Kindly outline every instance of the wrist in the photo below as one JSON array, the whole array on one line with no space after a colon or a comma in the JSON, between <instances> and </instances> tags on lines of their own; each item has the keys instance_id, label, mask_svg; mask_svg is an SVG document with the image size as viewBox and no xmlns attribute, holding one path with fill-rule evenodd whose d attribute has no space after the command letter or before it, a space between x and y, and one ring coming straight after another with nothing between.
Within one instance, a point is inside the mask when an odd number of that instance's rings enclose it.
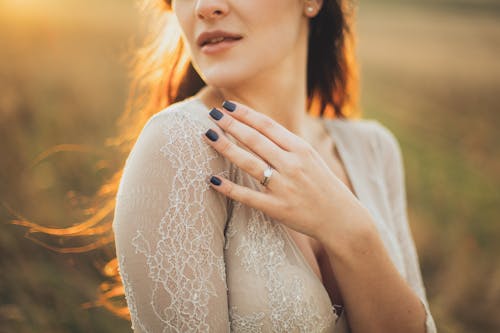
<instances>
[{"instance_id":1,"label":"wrist","mask_svg":"<svg viewBox=\"0 0 500 333\"><path fill-rule=\"evenodd\" d=\"M342 223L328 223L316 238L321 244L330 257L335 257L338 259L345 259L353 254L366 252L379 236L378 231L373 220L367 211L363 207L363 211L357 216L351 216Z\"/></svg>"}]
</instances>

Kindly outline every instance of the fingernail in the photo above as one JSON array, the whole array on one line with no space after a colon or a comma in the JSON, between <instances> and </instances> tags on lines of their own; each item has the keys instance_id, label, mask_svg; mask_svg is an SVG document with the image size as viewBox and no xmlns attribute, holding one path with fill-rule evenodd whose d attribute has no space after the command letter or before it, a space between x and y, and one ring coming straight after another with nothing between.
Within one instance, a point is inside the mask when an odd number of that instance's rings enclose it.
<instances>
[{"instance_id":1,"label":"fingernail","mask_svg":"<svg viewBox=\"0 0 500 333\"><path fill-rule=\"evenodd\" d=\"M224 101L222 105L222 107L228 111L233 112L236 108L236 104L233 103L229 101Z\"/></svg>"},{"instance_id":2,"label":"fingernail","mask_svg":"<svg viewBox=\"0 0 500 333\"><path fill-rule=\"evenodd\" d=\"M213 176L210 178L210 182L215 185L218 186L221 184L221 179L215 176Z\"/></svg>"},{"instance_id":3,"label":"fingernail","mask_svg":"<svg viewBox=\"0 0 500 333\"><path fill-rule=\"evenodd\" d=\"M209 129L205 134L210 140L214 142L217 141L218 137L218 136L217 132L216 132L211 129Z\"/></svg>"},{"instance_id":4,"label":"fingernail","mask_svg":"<svg viewBox=\"0 0 500 333\"><path fill-rule=\"evenodd\" d=\"M222 118L223 117L223 113L218 110L215 108L214 108L209 112L211 113L209 113L212 118L216 120L218 120Z\"/></svg>"}]
</instances>

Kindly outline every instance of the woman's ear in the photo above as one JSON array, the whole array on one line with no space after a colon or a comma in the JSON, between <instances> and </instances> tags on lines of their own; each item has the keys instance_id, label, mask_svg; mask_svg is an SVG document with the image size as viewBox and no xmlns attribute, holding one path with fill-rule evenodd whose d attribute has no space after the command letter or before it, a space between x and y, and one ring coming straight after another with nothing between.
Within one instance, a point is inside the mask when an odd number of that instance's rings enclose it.
<instances>
[{"instance_id":1,"label":"woman's ear","mask_svg":"<svg viewBox=\"0 0 500 333\"><path fill-rule=\"evenodd\" d=\"M304 7L304 12L307 17L311 18L316 16L319 12L322 7L323 4L323 0L305 0Z\"/></svg>"}]
</instances>

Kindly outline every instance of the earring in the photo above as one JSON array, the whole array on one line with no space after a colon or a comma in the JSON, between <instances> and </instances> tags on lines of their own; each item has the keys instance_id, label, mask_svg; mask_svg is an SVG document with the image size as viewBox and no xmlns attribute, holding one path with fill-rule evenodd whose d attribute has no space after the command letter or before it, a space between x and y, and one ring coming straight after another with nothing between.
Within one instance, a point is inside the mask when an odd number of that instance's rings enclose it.
<instances>
[{"instance_id":1,"label":"earring","mask_svg":"<svg viewBox=\"0 0 500 333\"><path fill-rule=\"evenodd\" d=\"M308 14L312 14L314 10L315 9L311 6L307 6L306 9L306 10Z\"/></svg>"}]
</instances>

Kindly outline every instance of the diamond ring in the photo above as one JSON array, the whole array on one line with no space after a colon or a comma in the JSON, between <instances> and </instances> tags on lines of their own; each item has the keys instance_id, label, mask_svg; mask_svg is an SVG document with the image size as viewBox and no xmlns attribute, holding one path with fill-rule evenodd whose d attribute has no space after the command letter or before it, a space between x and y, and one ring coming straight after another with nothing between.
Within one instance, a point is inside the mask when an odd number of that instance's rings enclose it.
<instances>
[{"instance_id":1,"label":"diamond ring","mask_svg":"<svg viewBox=\"0 0 500 333\"><path fill-rule=\"evenodd\" d=\"M267 168L264 172L264 178L261 182L262 185L266 187L269 182L270 178L273 172L273 169L269 164Z\"/></svg>"}]
</instances>

